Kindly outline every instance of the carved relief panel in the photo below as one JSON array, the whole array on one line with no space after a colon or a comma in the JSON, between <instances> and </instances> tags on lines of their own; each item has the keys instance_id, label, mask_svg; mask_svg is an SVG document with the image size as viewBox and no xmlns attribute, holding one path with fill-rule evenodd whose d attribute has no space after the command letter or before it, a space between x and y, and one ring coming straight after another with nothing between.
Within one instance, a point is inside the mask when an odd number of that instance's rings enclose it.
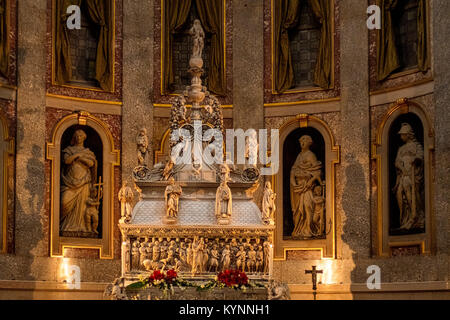
<instances>
[{"instance_id":1,"label":"carved relief panel","mask_svg":"<svg viewBox=\"0 0 450 320\"><path fill-rule=\"evenodd\" d=\"M113 258L112 246L113 236L113 206L114 166L119 165L119 153L114 148L114 141L106 125L98 119L85 112L81 112L64 117L56 126L53 135L52 142L47 144L47 158L52 161L51 170L52 187L51 192L51 256L61 256L65 247L99 248L101 258Z\"/></svg>"},{"instance_id":2,"label":"carved relief panel","mask_svg":"<svg viewBox=\"0 0 450 320\"><path fill-rule=\"evenodd\" d=\"M334 167L339 161L339 147L334 145L334 139L327 125L319 119L309 115L299 115L296 119L289 122L280 129L280 161L282 167L274 178L275 192L280 195L277 200L276 225L276 233L275 258L286 258L286 250L320 250L323 257L335 257L335 234Z\"/></svg>"},{"instance_id":3,"label":"carved relief panel","mask_svg":"<svg viewBox=\"0 0 450 320\"><path fill-rule=\"evenodd\" d=\"M394 247L409 245L420 245L422 253L430 252L432 247L431 182L431 154L434 147L434 134L426 114L420 106L404 99L398 101L385 116L378 129L376 140L373 151L373 156L376 161L378 199L377 203L378 221L377 243L379 255L390 256Z\"/></svg>"}]
</instances>

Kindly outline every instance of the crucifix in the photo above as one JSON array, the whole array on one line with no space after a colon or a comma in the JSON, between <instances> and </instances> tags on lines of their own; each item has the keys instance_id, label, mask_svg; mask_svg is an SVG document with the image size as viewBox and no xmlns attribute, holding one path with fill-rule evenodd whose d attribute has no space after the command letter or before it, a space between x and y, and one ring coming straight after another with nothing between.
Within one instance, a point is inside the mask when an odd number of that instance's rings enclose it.
<instances>
[{"instance_id":1,"label":"crucifix","mask_svg":"<svg viewBox=\"0 0 450 320\"><path fill-rule=\"evenodd\" d=\"M316 293L317 287L317 274L323 274L323 270L319 270L315 269L317 268L316 266L312 266L312 270L305 270L305 274L310 274L312 275L313 291L314 300L316 300L316 299L317 291Z\"/></svg>"},{"instance_id":2,"label":"crucifix","mask_svg":"<svg viewBox=\"0 0 450 320\"><path fill-rule=\"evenodd\" d=\"M103 197L103 188L102 175L101 177L100 175L99 180L97 184L93 184L93 187L98 187L97 198L97 202L99 203L101 198Z\"/></svg>"}]
</instances>

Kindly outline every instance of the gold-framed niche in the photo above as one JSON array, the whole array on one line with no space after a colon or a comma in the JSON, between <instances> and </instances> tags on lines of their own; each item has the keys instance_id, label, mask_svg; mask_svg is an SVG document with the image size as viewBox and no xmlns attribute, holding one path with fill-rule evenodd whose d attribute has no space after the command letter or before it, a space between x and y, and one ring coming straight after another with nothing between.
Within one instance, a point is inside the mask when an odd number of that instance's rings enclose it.
<instances>
[{"instance_id":1,"label":"gold-framed niche","mask_svg":"<svg viewBox=\"0 0 450 320\"><path fill-rule=\"evenodd\" d=\"M0 187L0 211L1 209L0 218L0 253L8 253L8 239L7 235L8 231L8 190L9 168L9 161L10 157L14 154L14 139L9 136L9 130L7 120L0 114L0 168L1 172Z\"/></svg>"},{"instance_id":2,"label":"gold-framed niche","mask_svg":"<svg viewBox=\"0 0 450 320\"><path fill-rule=\"evenodd\" d=\"M372 157L376 162L377 190L377 233L376 252L379 257L391 257L393 249L398 248L418 247L422 254L431 254L434 246L433 239L433 233L434 225L432 199L432 160L435 144L435 134L429 118L423 107L404 98L397 101L384 116L377 130L376 137L372 147ZM407 131L408 126L404 127L405 123L411 126L414 135L414 139L420 144L423 151L423 162L420 166L424 172L420 174L423 182L417 184L423 186L421 203L422 212L416 209L423 217L424 226L420 227L415 227L409 231L401 228L399 205L395 192L398 176L395 163L400 149L404 142L398 143L400 132ZM419 208L417 199L415 208Z\"/></svg>"},{"instance_id":3,"label":"gold-framed niche","mask_svg":"<svg viewBox=\"0 0 450 320\"><path fill-rule=\"evenodd\" d=\"M67 116L58 122L53 131L52 135L51 142L47 143L47 158L51 163L51 204L50 208L51 212L50 253L51 257L57 257L64 256L64 248L87 248L100 250L100 259L113 259L114 198L114 172L115 166L120 166L120 151L115 149L113 136L104 122L85 111L81 111ZM99 208L99 221L98 230L99 234L97 238L93 237L68 236L61 232L61 174L63 167L62 151L67 146L67 133L73 133L80 128L88 135L86 141L90 139L89 135L97 139L97 144L101 145L98 149L92 150L97 159L101 159L101 168L97 174L102 179L103 196Z\"/></svg>"},{"instance_id":4,"label":"gold-framed niche","mask_svg":"<svg viewBox=\"0 0 450 320\"><path fill-rule=\"evenodd\" d=\"M320 251L321 258L336 259L336 226L335 203L335 167L340 161L340 146L336 145L332 131L326 123L317 117L305 114L300 114L280 127L279 159L280 167L278 171L272 178L272 184L277 195L276 204L274 241L275 239L274 254L274 260L286 260L288 251ZM311 151L317 156L317 160L321 162L322 196L324 200L323 207L323 234L308 238L292 237L292 231L293 217L290 194L290 173L292 166L287 167L288 162L294 164L301 150L298 138L309 135L312 139Z\"/></svg>"}]
</instances>

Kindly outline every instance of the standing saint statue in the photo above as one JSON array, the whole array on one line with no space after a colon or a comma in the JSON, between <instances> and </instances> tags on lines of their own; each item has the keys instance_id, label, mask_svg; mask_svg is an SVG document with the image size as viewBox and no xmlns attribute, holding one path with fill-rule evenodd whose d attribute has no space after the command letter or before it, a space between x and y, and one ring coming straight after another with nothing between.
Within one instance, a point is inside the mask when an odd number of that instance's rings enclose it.
<instances>
[{"instance_id":1,"label":"standing saint statue","mask_svg":"<svg viewBox=\"0 0 450 320\"><path fill-rule=\"evenodd\" d=\"M205 34L200 21L201 20L195 19L192 27L189 31L189 33L193 38L193 49L192 58L201 58L204 46L204 44Z\"/></svg>"},{"instance_id":2,"label":"standing saint statue","mask_svg":"<svg viewBox=\"0 0 450 320\"><path fill-rule=\"evenodd\" d=\"M131 221L132 211L132 204L134 197L134 195L132 189L128 186L126 182L123 182L122 188L119 191L118 198L121 204L121 218L119 222L122 223L128 223Z\"/></svg>"},{"instance_id":3,"label":"standing saint statue","mask_svg":"<svg viewBox=\"0 0 450 320\"><path fill-rule=\"evenodd\" d=\"M149 143L147 134L147 130L146 128L142 128L136 138L137 147L137 151L138 165L141 166L145 166L146 164L145 160L148 152Z\"/></svg>"},{"instance_id":4,"label":"standing saint statue","mask_svg":"<svg viewBox=\"0 0 450 320\"><path fill-rule=\"evenodd\" d=\"M179 197L180 197L182 193L182 189L180 185L176 184L174 178L172 178L174 177L170 178L169 183L166 188L165 191L166 216L167 219L173 220L177 218L179 210Z\"/></svg>"},{"instance_id":5,"label":"standing saint statue","mask_svg":"<svg viewBox=\"0 0 450 320\"><path fill-rule=\"evenodd\" d=\"M398 134L400 134L402 141L406 143L399 148L395 162L395 166L397 171L397 175L396 184L393 189L396 198L400 213L400 229L407 230L418 228L424 228L424 195L423 191L424 173L424 154L422 145L416 139L414 132L409 124L403 123L401 128Z\"/></svg>"},{"instance_id":6,"label":"standing saint statue","mask_svg":"<svg viewBox=\"0 0 450 320\"><path fill-rule=\"evenodd\" d=\"M271 187L271 183L270 182L266 182L263 196L262 207L262 218L264 223L267 224L274 224L274 215L276 208L275 202L276 198L276 194L273 191Z\"/></svg>"},{"instance_id":7,"label":"standing saint statue","mask_svg":"<svg viewBox=\"0 0 450 320\"><path fill-rule=\"evenodd\" d=\"M227 183L228 178L224 178L221 183L217 190L216 195L215 214L218 219L229 219L232 214L232 196L231 191Z\"/></svg>"},{"instance_id":8,"label":"standing saint statue","mask_svg":"<svg viewBox=\"0 0 450 320\"><path fill-rule=\"evenodd\" d=\"M291 204L293 215L294 229L292 233L292 237L311 238L320 235L320 225L317 225L314 221L315 204L313 191L316 185L322 185L321 175L322 163L318 161L316 156L310 149L313 142L311 136L305 135L300 138L299 141L302 149L291 169L290 176L290 188Z\"/></svg>"},{"instance_id":9,"label":"standing saint statue","mask_svg":"<svg viewBox=\"0 0 450 320\"><path fill-rule=\"evenodd\" d=\"M97 178L97 162L95 154L88 148L84 147L84 142L87 137L86 133L82 130L76 130L71 141L71 145L63 150L63 159L64 163L62 175L61 196L61 222L60 227L62 232L89 232L89 228L86 224L85 217L91 190Z\"/></svg>"}]
</instances>

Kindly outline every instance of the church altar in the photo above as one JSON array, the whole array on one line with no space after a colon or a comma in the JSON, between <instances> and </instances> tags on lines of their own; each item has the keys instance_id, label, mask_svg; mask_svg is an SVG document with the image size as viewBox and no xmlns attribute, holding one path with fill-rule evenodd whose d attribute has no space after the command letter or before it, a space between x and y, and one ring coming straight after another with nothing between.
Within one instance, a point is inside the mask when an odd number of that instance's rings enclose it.
<instances>
[{"instance_id":1,"label":"church altar","mask_svg":"<svg viewBox=\"0 0 450 320\"><path fill-rule=\"evenodd\" d=\"M122 205L122 216L119 225L122 235L122 274L110 290L114 297L124 299L268 299L269 283L272 273L273 249L273 213L263 214L253 199L253 194L259 186L261 179L259 169L253 164L237 165L224 162L224 152L220 147L224 145L222 108L217 98L208 92L201 79L203 63L202 56L204 34L198 21L191 30L194 45L189 72L192 76L191 85L186 87L184 94L176 96L171 108L170 132L171 136L168 160L164 163L157 163L151 168L147 167L145 160L148 147L145 129L141 131L137 139L138 147L138 165L133 172L133 184L139 195L139 201L132 207L133 190L125 183L119 195ZM161 272L175 271L180 279L188 280L200 286L215 278L220 271L237 270L245 273L250 282L257 282L263 285L242 290L215 287L209 290L175 287L168 291L149 286L134 289L132 284L147 278L157 270ZM205 160L197 146L213 145L211 155L217 162L212 163ZM196 130L201 130L203 139L198 141ZM251 141L249 153L254 152L255 141ZM208 130L216 130L205 142ZM267 201L263 211L270 211ZM175 158L181 154L184 161ZM269 193L273 202L274 192ZM188 104L193 106L188 110Z\"/></svg>"}]
</instances>

